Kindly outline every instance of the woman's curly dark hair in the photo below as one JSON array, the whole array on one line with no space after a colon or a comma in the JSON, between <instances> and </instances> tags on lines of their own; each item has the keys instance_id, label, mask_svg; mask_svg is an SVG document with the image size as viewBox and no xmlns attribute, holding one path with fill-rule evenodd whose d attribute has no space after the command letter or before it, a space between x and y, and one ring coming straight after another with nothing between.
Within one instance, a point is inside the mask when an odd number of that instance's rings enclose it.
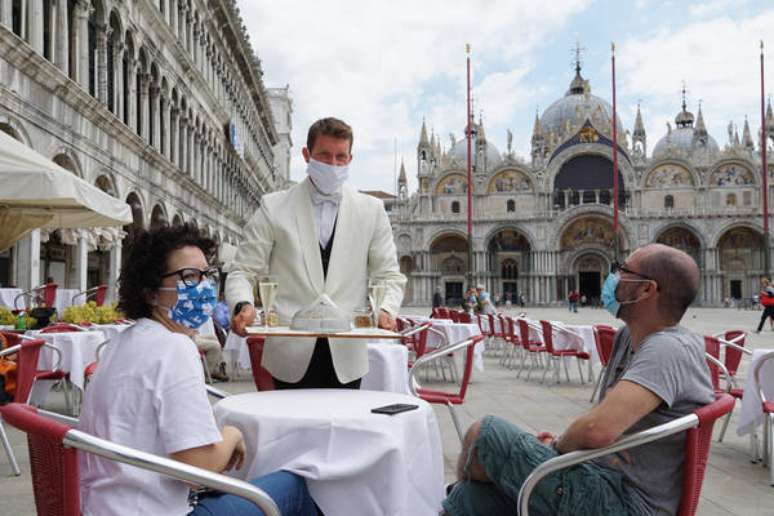
<instances>
[{"instance_id":1,"label":"woman's curly dark hair","mask_svg":"<svg viewBox=\"0 0 774 516\"><path fill-rule=\"evenodd\" d=\"M214 256L216 243L203 235L195 225L187 223L179 226L166 226L149 230L137 230L131 237L126 258L119 279L119 308L130 320L151 316L152 308L146 297L161 286L162 275L167 272L167 259L173 251L189 246L199 247L208 259Z\"/></svg>"}]
</instances>

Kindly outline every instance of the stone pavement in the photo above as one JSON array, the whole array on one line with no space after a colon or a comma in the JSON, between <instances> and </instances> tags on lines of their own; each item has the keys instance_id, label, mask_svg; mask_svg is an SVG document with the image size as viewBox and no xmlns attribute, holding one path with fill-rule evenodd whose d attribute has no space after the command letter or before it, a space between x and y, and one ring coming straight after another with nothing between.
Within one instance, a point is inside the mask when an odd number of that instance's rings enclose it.
<instances>
[{"instance_id":1,"label":"stone pavement","mask_svg":"<svg viewBox=\"0 0 774 516\"><path fill-rule=\"evenodd\" d=\"M515 378L515 371L500 366L496 357L486 356L485 371L475 373L466 398L466 403L459 410L465 426L486 414L496 414L534 432L544 430L561 434L572 418L590 408L589 399L592 387L588 383L580 385L575 367L570 368L571 383L541 385L534 373L529 381ZM736 436L734 417L723 443L714 442L705 480L698 514L712 516L718 515L761 516L774 514L774 487L768 486L768 472L758 464L751 464L749 460L749 439ZM0 451L0 515L26 516L35 514L26 453L26 442L21 434L6 426L24 474L20 477L12 477L5 455ZM685 326L700 333L711 334L732 328L755 330L761 312L730 309L690 309L683 322ZM609 323L616 326L620 323L601 310L580 308L577 315L560 308L527 308L526 312L530 318L560 320L573 324ZM456 458L460 445L447 408L435 405L443 438L447 479L452 480ZM754 348L774 348L774 334L767 324L762 334L748 336L747 346ZM253 391L252 382L244 378L240 381L216 385L221 389L234 393ZM429 314L429 309L406 308L405 313ZM52 409L62 406L61 398L57 396L52 401ZM745 378L747 364L744 360L739 375ZM736 416L740 410L737 403Z\"/></svg>"}]
</instances>

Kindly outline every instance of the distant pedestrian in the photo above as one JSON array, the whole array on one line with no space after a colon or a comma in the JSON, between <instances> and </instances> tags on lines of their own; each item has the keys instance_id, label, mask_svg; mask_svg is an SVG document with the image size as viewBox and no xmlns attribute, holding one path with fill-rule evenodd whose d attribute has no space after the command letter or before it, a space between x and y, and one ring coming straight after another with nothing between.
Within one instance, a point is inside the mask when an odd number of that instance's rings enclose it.
<instances>
[{"instance_id":1,"label":"distant pedestrian","mask_svg":"<svg viewBox=\"0 0 774 516\"><path fill-rule=\"evenodd\" d=\"M774 328L774 287L772 287L768 278L763 278L761 281L762 289L760 293L760 302L764 307L759 324L755 333L760 333L766 319L770 319L772 331Z\"/></svg>"}]
</instances>

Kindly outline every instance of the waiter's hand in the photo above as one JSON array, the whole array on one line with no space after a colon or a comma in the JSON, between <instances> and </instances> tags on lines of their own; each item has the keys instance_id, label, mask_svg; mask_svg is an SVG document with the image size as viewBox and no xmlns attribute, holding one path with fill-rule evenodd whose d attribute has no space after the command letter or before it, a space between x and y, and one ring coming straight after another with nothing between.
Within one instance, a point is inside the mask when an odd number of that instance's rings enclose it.
<instances>
[{"instance_id":1,"label":"waiter's hand","mask_svg":"<svg viewBox=\"0 0 774 516\"><path fill-rule=\"evenodd\" d=\"M378 326L383 329L391 331L396 331L397 327L395 319L387 312L382 309L379 314L379 322Z\"/></svg>"},{"instance_id":2,"label":"waiter's hand","mask_svg":"<svg viewBox=\"0 0 774 516\"><path fill-rule=\"evenodd\" d=\"M246 337L246 327L250 326L256 321L256 311L253 305L248 303L243 306L240 312L233 317L231 323L231 330L238 335L242 337Z\"/></svg>"}]
</instances>

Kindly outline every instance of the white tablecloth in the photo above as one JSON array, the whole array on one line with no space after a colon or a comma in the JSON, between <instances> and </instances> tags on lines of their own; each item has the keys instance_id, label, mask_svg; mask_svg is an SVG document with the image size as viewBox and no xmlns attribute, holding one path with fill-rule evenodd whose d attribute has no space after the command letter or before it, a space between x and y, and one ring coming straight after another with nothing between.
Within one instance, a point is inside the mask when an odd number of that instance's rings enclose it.
<instances>
[{"instance_id":1,"label":"white tablecloth","mask_svg":"<svg viewBox=\"0 0 774 516\"><path fill-rule=\"evenodd\" d=\"M100 330L90 331L43 334L36 330L25 333L28 335L43 339L61 352L62 361L60 365L60 369L70 374L70 381L80 389L84 389L84 371L87 365L96 360L96 350L99 345L106 340L105 335ZM40 354L38 367L42 369L51 369L55 365L56 357L55 352L47 348L43 348Z\"/></svg>"},{"instance_id":2,"label":"white tablecloth","mask_svg":"<svg viewBox=\"0 0 774 516\"><path fill-rule=\"evenodd\" d=\"M593 364L596 365L601 364L594 338L593 325L570 325L562 324L563 327L578 334L580 338L560 330L555 330L553 340L554 348L558 350L572 349L589 353Z\"/></svg>"},{"instance_id":3,"label":"white tablecloth","mask_svg":"<svg viewBox=\"0 0 774 516\"><path fill-rule=\"evenodd\" d=\"M750 433L763 422L762 402L755 386L754 377L754 371L758 362L763 355L768 352L774 351L774 349L755 349L753 353L745 385L740 416L737 422L737 434L741 436ZM761 386L768 401L774 400L774 359L770 359L760 372Z\"/></svg>"},{"instance_id":4,"label":"white tablecloth","mask_svg":"<svg viewBox=\"0 0 774 516\"><path fill-rule=\"evenodd\" d=\"M249 479L282 469L304 476L311 495L324 513L332 516L356 514L360 516L404 515L422 516L439 514L444 493L444 465L439 428L432 408L422 400L401 394L369 391L320 389L316 390L302 390L268 391L231 396L219 402L213 410L220 425L236 425L244 434L247 447L245 464L241 471L235 472L240 478ZM392 416L370 413L371 409L396 403L407 403L419 405L418 409Z\"/></svg>"},{"instance_id":5,"label":"white tablecloth","mask_svg":"<svg viewBox=\"0 0 774 516\"><path fill-rule=\"evenodd\" d=\"M57 314L60 319L63 314L66 307L73 305L72 298L81 291L77 289L69 289L57 288L55 298L54 306L57 310ZM84 296L79 296L75 301L75 305L81 305L86 303L87 301Z\"/></svg>"},{"instance_id":6,"label":"white tablecloth","mask_svg":"<svg viewBox=\"0 0 774 516\"><path fill-rule=\"evenodd\" d=\"M442 339L437 333L429 332L427 340L427 346L428 350L436 349L445 344L453 344L477 335L481 335L481 331L476 323L454 323L453 321L444 319L429 319L433 324L433 328L444 334L446 338L446 343ZM485 348L484 341L477 343L474 349L474 364L476 369L480 371L484 371L484 366L483 355ZM454 355L464 355L465 351L463 350Z\"/></svg>"},{"instance_id":7,"label":"white tablecloth","mask_svg":"<svg viewBox=\"0 0 774 516\"><path fill-rule=\"evenodd\" d=\"M12 310L16 309L14 305L14 301L16 297L23 292L21 289L13 288L0 288L0 306L4 306ZM22 297L19 301L19 309L22 309L26 308L26 299Z\"/></svg>"},{"instance_id":8,"label":"white tablecloth","mask_svg":"<svg viewBox=\"0 0 774 516\"><path fill-rule=\"evenodd\" d=\"M396 342L384 341L377 341L368 343L369 372L363 377L361 389L365 390L384 391L400 393L408 393L408 351L406 347ZM237 365L241 369L251 371L251 365L249 353L246 343L246 339L229 331L223 350L228 359L229 363Z\"/></svg>"},{"instance_id":9,"label":"white tablecloth","mask_svg":"<svg viewBox=\"0 0 774 516\"><path fill-rule=\"evenodd\" d=\"M88 328L91 331L95 331L94 330L102 332L106 340L110 340L114 338L117 334L127 329L133 325L130 324L94 324Z\"/></svg>"},{"instance_id":10,"label":"white tablecloth","mask_svg":"<svg viewBox=\"0 0 774 516\"><path fill-rule=\"evenodd\" d=\"M368 343L369 372L363 377L360 390L382 391L409 394L408 383L408 361L409 357L408 348L402 344L395 342L387 342L380 341Z\"/></svg>"}]
</instances>

